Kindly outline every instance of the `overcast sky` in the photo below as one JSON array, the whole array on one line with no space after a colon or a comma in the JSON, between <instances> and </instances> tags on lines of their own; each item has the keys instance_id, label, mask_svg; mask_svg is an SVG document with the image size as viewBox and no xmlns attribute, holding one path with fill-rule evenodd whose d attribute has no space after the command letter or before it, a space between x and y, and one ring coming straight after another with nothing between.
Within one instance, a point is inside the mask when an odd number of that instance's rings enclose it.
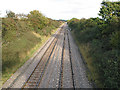
<instances>
[{"instance_id":1,"label":"overcast sky","mask_svg":"<svg viewBox=\"0 0 120 90\"><path fill-rule=\"evenodd\" d=\"M2 17L6 15L6 10L10 10L16 13L22 13L27 14L31 11L34 10L38 10L46 16L53 19L66 19L64 20L70 19L74 17L79 19L82 18L98 17L98 14L101 6L101 2L104 0L1 0L0 11L1 15L0 16ZM115 0L111 0L113 1Z\"/></svg>"}]
</instances>

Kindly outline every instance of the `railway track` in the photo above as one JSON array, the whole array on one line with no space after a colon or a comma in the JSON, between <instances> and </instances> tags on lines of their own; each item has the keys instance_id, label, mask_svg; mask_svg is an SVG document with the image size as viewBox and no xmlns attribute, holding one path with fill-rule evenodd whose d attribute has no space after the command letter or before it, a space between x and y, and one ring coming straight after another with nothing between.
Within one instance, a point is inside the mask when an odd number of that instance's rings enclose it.
<instances>
[{"instance_id":1,"label":"railway track","mask_svg":"<svg viewBox=\"0 0 120 90\"><path fill-rule=\"evenodd\" d=\"M48 47L42 47L47 49L45 49L44 53L42 53L42 57L39 57L35 56L39 59L33 67L32 65L31 69L34 69L29 74L25 74L27 79L24 79L24 82L18 87L23 89L26 88L59 88L57 89L66 88L74 88L72 89L78 88L82 88L91 87L90 83L89 82L86 77L85 70L85 68L78 51L77 47L74 42L72 38L68 27L67 24L64 24L61 29L62 30L59 30L55 37L55 38L52 39L47 41L48 42L44 45ZM17 84L15 81L14 83L12 83L10 88L16 88L18 83L21 83L19 79ZM34 61L31 62L31 63L32 64ZM51 44L46 44L49 43ZM22 80L22 77L21 78Z\"/></svg>"},{"instance_id":2,"label":"railway track","mask_svg":"<svg viewBox=\"0 0 120 90\"><path fill-rule=\"evenodd\" d=\"M23 88L37 88L39 85L41 81L44 74L46 68L50 61L50 59L55 48L59 35L60 34L58 34L49 47L46 51L42 58L38 64L35 68L33 72L31 74L27 81L26 83L25 81L25 86L24 84Z\"/></svg>"},{"instance_id":3,"label":"railway track","mask_svg":"<svg viewBox=\"0 0 120 90\"><path fill-rule=\"evenodd\" d=\"M71 59L71 52L69 38L68 33L68 29L66 29L64 35L64 39L63 43L64 41L63 46L62 52L61 65L60 71L59 84L59 88L67 88L65 87L70 88L75 88L74 85L74 78L73 74L74 76L73 71Z\"/></svg>"},{"instance_id":4,"label":"railway track","mask_svg":"<svg viewBox=\"0 0 120 90\"><path fill-rule=\"evenodd\" d=\"M60 71L59 76L59 81L58 85L55 86L59 86L56 88L65 88L66 86L70 88L74 88L73 70L72 67L71 57L70 52L71 54L70 47L68 33L67 29L64 30L64 28L61 32L63 35L63 39L62 54L61 59L59 64L61 64L59 68ZM47 50L38 64L35 68L33 72L32 72L30 76L23 86L22 88L37 88L39 87L41 83L47 68L48 64L49 64L53 61L52 60L51 58L55 57L55 53L54 53L57 48L57 44L61 43L59 42L61 41L57 39L61 37L58 34L51 44ZM46 83L48 84L47 86L50 84ZM50 77L49 79L51 79ZM65 61L66 60L68 61ZM65 80L66 79L68 80ZM68 85L65 85L66 84Z\"/></svg>"},{"instance_id":5,"label":"railway track","mask_svg":"<svg viewBox=\"0 0 120 90\"><path fill-rule=\"evenodd\" d=\"M29 59L26 63L15 72L3 85L2 88L21 88L23 86L23 82L26 80L25 77L22 82L21 77L22 79L25 75L26 76L28 77L32 70L33 68L34 70L34 68L39 61L39 60L41 57L42 56L43 56L45 52L46 52L50 45L53 41L54 37L56 37L58 33L59 34L61 31L61 29L63 25L61 25L55 33L55 34L52 35L40 49L35 53L33 57ZM26 72L27 70L27 74ZM18 84L20 85L17 85Z\"/></svg>"}]
</instances>

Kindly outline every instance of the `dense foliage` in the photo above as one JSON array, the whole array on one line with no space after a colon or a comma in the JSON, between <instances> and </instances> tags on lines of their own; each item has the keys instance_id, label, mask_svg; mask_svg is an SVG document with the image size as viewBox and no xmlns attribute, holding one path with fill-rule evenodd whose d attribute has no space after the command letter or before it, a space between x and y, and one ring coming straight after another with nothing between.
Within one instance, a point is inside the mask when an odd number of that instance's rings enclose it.
<instances>
[{"instance_id":1,"label":"dense foliage","mask_svg":"<svg viewBox=\"0 0 120 90\"><path fill-rule=\"evenodd\" d=\"M31 11L29 15L28 13L28 19L31 24L31 25L36 32L42 29L46 26L47 26L48 22L49 22L47 18L40 13L38 12L40 11L33 10L35 11Z\"/></svg>"},{"instance_id":2,"label":"dense foliage","mask_svg":"<svg viewBox=\"0 0 120 90\"><path fill-rule=\"evenodd\" d=\"M98 87L107 87L118 88L120 85L120 47L120 2L102 2L102 6L99 12L100 12L99 15L103 17L101 19L99 18L81 19L76 19L74 18L68 21L69 26L72 30L73 33L81 45L83 44L87 49L87 45L89 45L89 49L87 53L85 54L88 54L88 58L92 58L91 61L92 62L91 66L97 70L93 71L91 69L91 72L95 74L94 75L93 77Z\"/></svg>"},{"instance_id":3,"label":"dense foliage","mask_svg":"<svg viewBox=\"0 0 120 90\"><path fill-rule=\"evenodd\" d=\"M51 32L55 31L55 29L59 27L59 25L63 22L59 21L53 20L44 16L43 14L36 10L33 11L31 11L28 15L22 14L15 14L15 13L11 11L7 11L7 17L3 18L2 19L2 72L3 76L2 78L4 83L17 69L17 68L24 64L23 63L30 58L31 53L33 53L35 49L38 45L40 46L42 42L46 40L51 34Z\"/></svg>"},{"instance_id":4,"label":"dense foliage","mask_svg":"<svg viewBox=\"0 0 120 90\"><path fill-rule=\"evenodd\" d=\"M40 11L34 10L35 11L31 11L28 15L20 14L16 14L15 16L15 13L11 11L8 12L7 10L7 16L6 18L2 18L2 33L3 43L10 41L13 41L15 38L20 36L20 34L21 36L23 32L30 31L35 31L35 32L40 34L41 35L46 35L46 36L51 33L51 29L52 30L60 25L61 22L59 21L53 20L42 15L42 13L38 12Z\"/></svg>"}]
</instances>

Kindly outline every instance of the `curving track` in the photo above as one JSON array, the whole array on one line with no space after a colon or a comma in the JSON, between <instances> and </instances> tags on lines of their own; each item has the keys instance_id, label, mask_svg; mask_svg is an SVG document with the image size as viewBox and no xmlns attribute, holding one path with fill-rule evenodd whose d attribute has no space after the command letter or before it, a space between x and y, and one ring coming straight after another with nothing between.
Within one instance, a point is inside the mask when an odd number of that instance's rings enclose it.
<instances>
[{"instance_id":1,"label":"curving track","mask_svg":"<svg viewBox=\"0 0 120 90\"><path fill-rule=\"evenodd\" d=\"M39 51L31 60L31 62L26 62L26 65L23 65L24 67L16 72L18 72L20 73L15 76L14 74L12 77L12 81L9 79L3 86L3 88L75 88L90 88L92 87L88 80L86 76L86 71L85 66L83 62L79 53L78 48L75 43L71 35L68 27L66 23L55 33L57 34L53 35ZM10 83L10 84L7 83L11 82Z\"/></svg>"}]
</instances>

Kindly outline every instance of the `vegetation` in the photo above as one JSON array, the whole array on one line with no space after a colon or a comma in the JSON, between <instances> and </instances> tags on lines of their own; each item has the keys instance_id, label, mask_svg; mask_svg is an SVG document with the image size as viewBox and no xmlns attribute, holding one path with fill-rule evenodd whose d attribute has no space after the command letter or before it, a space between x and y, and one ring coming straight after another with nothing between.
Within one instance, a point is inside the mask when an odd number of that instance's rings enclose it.
<instances>
[{"instance_id":1,"label":"vegetation","mask_svg":"<svg viewBox=\"0 0 120 90\"><path fill-rule=\"evenodd\" d=\"M81 19L80 20L75 18L74 18L68 21L69 26L72 30L72 32L80 48L82 54L87 63L88 67L90 70L92 74L91 76L92 78L95 82L98 88L99 87L105 87L116 88L120 88L120 64L119 66L120 62L120 2L101 2L102 6L99 12L99 15L103 18L99 18ZM90 80L90 74L88 74L89 78Z\"/></svg>"},{"instance_id":2,"label":"vegetation","mask_svg":"<svg viewBox=\"0 0 120 90\"><path fill-rule=\"evenodd\" d=\"M15 14L14 12L10 11L7 12L7 16L6 18L2 18L2 43L3 41L2 50L2 76L3 84L16 70L28 60L43 43L48 39L53 32L55 32L56 28L60 27L58 26L63 22L59 21L53 20L42 15L43 14L36 10L32 11L27 15L21 14Z\"/></svg>"}]
</instances>

